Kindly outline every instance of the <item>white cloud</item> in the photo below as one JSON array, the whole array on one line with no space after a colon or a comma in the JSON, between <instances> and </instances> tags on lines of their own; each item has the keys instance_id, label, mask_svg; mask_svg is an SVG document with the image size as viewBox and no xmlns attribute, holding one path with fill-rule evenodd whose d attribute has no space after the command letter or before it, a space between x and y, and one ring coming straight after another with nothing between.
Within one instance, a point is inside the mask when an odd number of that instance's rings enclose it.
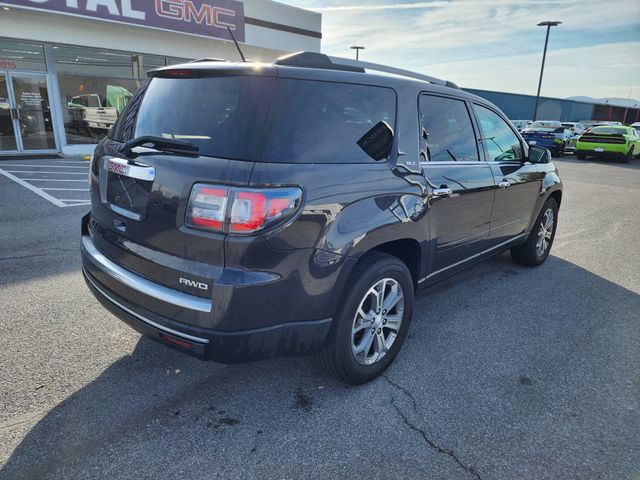
<instances>
[{"instance_id":1,"label":"white cloud","mask_svg":"<svg viewBox=\"0 0 640 480\"><path fill-rule=\"evenodd\" d=\"M333 5L321 7L308 7L312 10L321 12L340 11L365 11L388 10L405 10L409 9L413 10L431 8L443 8L457 6L454 2L443 0L433 0L435 1L423 2L384 4L364 4L342 5ZM574 3L572 0L538 0L533 2L537 5L553 5ZM473 4L475 5L496 6L496 1L470 0L465 1L458 1L458 4L465 3L468 5ZM499 5L522 5L522 0L503 0Z\"/></svg>"},{"instance_id":2,"label":"white cloud","mask_svg":"<svg viewBox=\"0 0 640 480\"><path fill-rule=\"evenodd\" d=\"M321 4L313 0L306 7L323 11L323 51L333 55L352 56L349 46L357 44L367 47L361 58L436 75L439 70L458 83L479 88L535 93L545 30L535 25L541 20L560 20L564 25L553 28L550 43L549 58L544 87L550 96L583 95L606 96L612 91L618 96L627 96L630 87L640 91L640 77L636 66L640 50L636 41L640 39L640 2L620 0L580 0L505 1L469 0L399 3L379 2L342 4L333 0L328 0ZM617 32L624 30L636 32L625 50L613 52L614 46L587 47L595 37L599 43L630 41L630 38L616 39ZM571 81L570 90L552 80L559 72ZM554 58L564 58L557 66ZM597 58L597 65L592 64L591 58Z\"/></svg>"},{"instance_id":3,"label":"white cloud","mask_svg":"<svg viewBox=\"0 0 640 480\"><path fill-rule=\"evenodd\" d=\"M547 96L564 97L582 95L597 97L640 97L640 56L630 59L628 52L640 52L640 41L616 43L595 46L563 49L554 51L547 56L541 94ZM425 72L435 76L448 79L464 87L486 89L535 95L537 88L541 58L541 54L529 54L480 59L431 65Z\"/></svg>"}]
</instances>

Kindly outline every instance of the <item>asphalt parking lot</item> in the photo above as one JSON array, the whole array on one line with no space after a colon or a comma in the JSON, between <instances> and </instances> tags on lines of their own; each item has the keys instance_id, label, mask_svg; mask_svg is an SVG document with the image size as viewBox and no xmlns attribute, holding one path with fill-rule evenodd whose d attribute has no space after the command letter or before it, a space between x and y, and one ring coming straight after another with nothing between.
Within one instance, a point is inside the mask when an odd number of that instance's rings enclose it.
<instances>
[{"instance_id":1,"label":"asphalt parking lot","mask_svg":"<svg viewBox=\"0 0 640 480\"><path fill-rule=\"evenodd\" d=\"M86 209L86 191L45 190L68 184L86 190L86 163L70 161L50 164L77 168L44 169L0 161L0 169L57 199L61 206L3 173L0 182L0 479L80 478L340 478L517 479L640 479L640 163L579 162L569 155L557 162L566 187L556 239L548 261L540 268L530 269L512 264L508 255L501 255L422 293L418 298L409 337L394 365L379 379L367 385L347 388L324 375L311 358L278 359L235 366L203 363L142 338L103 309L84 286L79 267L79 222ZM61 170L69 175L42 173Z\"/></svg>"}]
</instances>

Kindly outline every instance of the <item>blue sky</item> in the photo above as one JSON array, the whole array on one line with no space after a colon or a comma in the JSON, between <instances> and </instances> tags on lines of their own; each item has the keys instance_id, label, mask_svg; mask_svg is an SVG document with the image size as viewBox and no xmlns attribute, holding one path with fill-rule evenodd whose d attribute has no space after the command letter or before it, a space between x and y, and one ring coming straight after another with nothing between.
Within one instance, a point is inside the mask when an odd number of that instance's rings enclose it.
<instances>
[{"instance_id":1,"label":"blue sky","mask_svg":"<svg viewBox=\"0 0 640 480\"><path fill-rule=\"evenodd\" d=\"M402 67L451 80L465 87L535 94L544 42L545 28L535 26L541 21L550 20L563 21L562 25L552 28L542 89L542 95L561 97L583 95L598 97L640 98L640 0L433 0L429 1L407 0L398 2L386 0L283 0L289 4L323 13L323 52L334 55L354 56L348 47L356 44L365 46L360 59Z\"/></svg>"}]
</instances>

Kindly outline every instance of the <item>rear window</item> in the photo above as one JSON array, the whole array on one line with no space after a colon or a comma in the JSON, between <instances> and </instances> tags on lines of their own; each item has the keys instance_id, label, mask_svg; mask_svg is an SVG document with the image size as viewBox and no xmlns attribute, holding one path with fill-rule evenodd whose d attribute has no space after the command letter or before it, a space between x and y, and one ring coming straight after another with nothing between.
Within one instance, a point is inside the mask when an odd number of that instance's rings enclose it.
<instances>
[{"instance_id":1,"label":"rear window","mask_svg":"<svg viewBox=\"0 0 640 480\"><path fill-rule=\"evenodd\" d=\"M625 129L612 127L606 127L602 126L600 127L596 127L591 130L591 133L600 133L607 134L624 135L628 133Z\"/></svg>"},{"instance_id":2,"label":"rear window","mask_svg":"<svg viewBox=\"0 0 640 480\"><path fill-rule=\"evenodd\" d=\"M381 120L394 129L396 110L395 92L388 88L328 82L243 76L208 78L153 78L138 110L135 136L152 135L185 140L198 146L202 155L267 162L290 163L356 163L373 161L357 143Z\"/></svg>"},{"instance_id":3,"label":"rear window","mask_svg":"<svg viewBox=\"0 0 640 480\"><path fill-rule=\"evenodd\" d=\"M200 155L242 159L251 159L256 154L257 140L266 110L265 99L270 97L272 79L259 77L230 77L217 78L154 78L148 86L138 111L134 136L151 135L184 140L198 146Z\"/></svg>"},{"instance_id":4,"label":"rear window","mask_svg":"<svg viewBox=\"0 0 640 480\"><path fill-rule=\"evenodd\" d=\"M565 127L531 127L527 129L528 131L556 133L563 133L565 129Z\"/></svg>"}]
</instances>

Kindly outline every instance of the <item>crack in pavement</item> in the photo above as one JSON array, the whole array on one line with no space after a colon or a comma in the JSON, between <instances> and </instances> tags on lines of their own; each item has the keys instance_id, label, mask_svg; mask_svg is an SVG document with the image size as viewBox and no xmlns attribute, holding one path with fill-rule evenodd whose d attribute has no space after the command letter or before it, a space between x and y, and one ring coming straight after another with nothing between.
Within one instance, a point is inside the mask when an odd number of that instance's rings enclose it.
<instances>
[{"instance_id":1,"label":"crack in pavement","mask_svg":"<svg viewBox=\"0 0 640 480\"><path fill-rule=\"evenodd\" d=\"M420 434L429 447L435 450L439 453L445 454L451 458L464 470L478 480L482 480L482 479L478 471L472 466L466 464L459 458L455 451L442 447L429 438L427 432L410 422L408 418L395 402L393 396L392 397L391 404L406 426L412 430ZM387 382L402 392L410 398L414 411L418 414L417 402L411 393L405 388L393 381L386 375L380 375L387 380Z\"/></svg>"},{"instance_id":2,"label":"crack in pavement","mask_svg":"<svg viewBox=\"0 0 640 480\"><path fill-rule=\"evenodd\" d=\"M391 385L400 390L408 397L409 397L412 403L413 408L416 413L418 413L417 403L415 399L411 393L404 387L397 383L391 380L387 375L383 374L382 373L381 377L385 378Z\"/></svg>"}]
</instances>

